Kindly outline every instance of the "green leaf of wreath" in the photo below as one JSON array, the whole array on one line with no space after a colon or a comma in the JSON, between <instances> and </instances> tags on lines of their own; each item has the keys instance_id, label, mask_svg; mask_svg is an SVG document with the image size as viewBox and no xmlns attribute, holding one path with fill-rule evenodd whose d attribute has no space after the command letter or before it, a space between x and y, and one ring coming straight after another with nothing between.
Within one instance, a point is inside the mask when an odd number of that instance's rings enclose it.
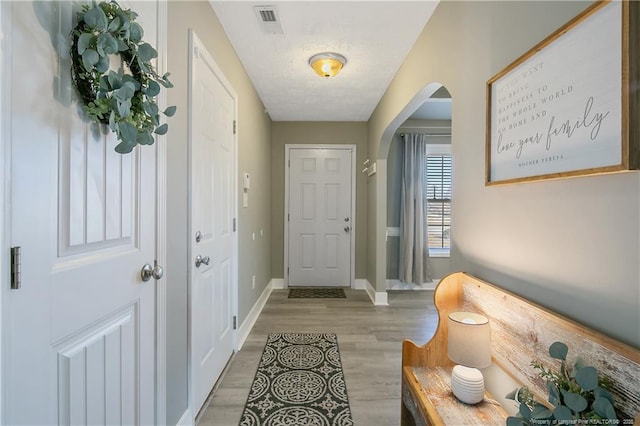
<instances>
[{"instance_id":1,"label":"green leaf of wreath","mask_svg":"<svg viewBox=\"0 0 640 426\"><path fill-rule=\"evenodd\" d=\"M89 33L83 33L85 34L81 34L78 40L78 53L81 54L89 47L95 38L95 36Z\"/></svg>"},{"instance_id":2,"label":"green leaf of wreath","mask_svg":"<svg viewBox=\"0 0 640 426\"><path fill-rule=\"evenodd\" d=\"M90 71L93 69L94 65L98 63L99 59L99 55L98 54L95 50L91 49L86 49L82 54L82 59L85 70Z\"/></svg>"},{"instance_id":3,"label":"green leaf of wreath","mask_svg":"<svg viewBox=\"0 0 640 426\"><path fill-rule=\"evenodd\" d=\"M159 135L163 135L167 133L168 129L168 124L165 123L158 127L156 129L154 133L158 134Z\"/></svg>"},{"instance_id":4,"label":"green leaf of wreath","mask_svg":"<svg viewBox=\"0 0 640 426\"><path fill-rule=\"evenodd\" d=\"M128 44L124 41L122 39L118 38L117 40L118 46L118 52L123 52L128 50L129 48Z\"/></svg>"},{"instance_id":5,"label":"green leaf of wreath","mask_svg":"<svg viewBox=\"0 0 640 426\"><path fill-rule=\"evenodd\" d=\"M170 75L169 71L168 73L167 71L158 81L159 83L166 88L170 88L174 87L172 83L170 82L168 78Z\"/></svg>"},{"instance_id":6,"label":"green leaf of wreath","mask_svg":"<svg viewBox=\"0 0 640 426\"><path fill-rule=\"evenodd\" d=\"M175 107L177 106L171 106L167 108L163 111L164 115L168 117L172 117L175 113L177 108Z\"/></svg>"},{"instance_id":7,"label":"green leaf of wreath","mask_svg":"<svg viewBox=\"0 0 640 426\"><path fill-rule=\"evenodd\" d=\"M95 67L98 72L102 73L106 72L109 68L109 60L108 56L104 56L99 58L99 60Z\"/></svg>"},{"instance_id":8,"label":"green leaf of wreath","mask_svg":"<svg viewBox=\"0 0 640 426\"><path fill-rule=\"evenodd\" d=\"M100 77L98 90L106 92L111 90L111 87L109 81L108 76L104 75Z\"/></svg>"},{"instance_id":9,"label":"green leaf of wreath","mask_svg":"<svg viewBox=\"0 0 640 426\"><path fill-rule=\"evenodd\" d=\"M107 32L99 35L97 39L97 46L99 51L102 50L106 54L114 54L118 52L118 43L114 37Z\"/></svg>"},{"instance_id":10,"label":"green leaf of wreath","mask_svg":"<svg viewBox=\"0 0 640 426\"><path fill-rule=\"evenodd\" d=\"M151 45L147 43L142 43L138 48L138 54L140 58L143 62L148 62L153 59L157 57L157 52Z\"/></svg>"},{"instance_id":11,"label":"green leaf of wreath","mask_svg":"<svg viewBox=\"0 0 640 426\"><path fill-rule=\"evenodd\" d=\"M150 145L154 143L154 140L152 135L148 132L143 132L139 133L137 138L137 142L142 145Z\"/></svg>"},{"instance_id":12,"label":"green leaf of wreath","mask_svg":"<svg viewBox=\"0 0 640 426\"><path fill-rule=\"evenodd\" d=\"M137 142L137 131L135 127L129 123L125 122L121 122L118 126L119 131L122 141L129 144L133 144L134 147Z\"/></svg>"},{"instance_id":13,"label":"green leaf of wreath","mask_svg":"<svg viewBox=\"0 0 640 426\"><path fill-rule=\"evenodd\" d=\"M83 18L87 25L92 28L99 31L104 30L107 26L107 18L104 12L101 7L96 6L86 12Z\"/></svg>"},{"instance_id":14,"label":"green leaf of wreath","mask_svg":"<svg viewBox=\"0 0 640 426\"><path fill-rule=\"evenodd\" d=\"M133 149L135 147L136 143L120 142L122 143L118 144L115 148L115 151L121 154L125 154L130 153Z\"/></svg>"},{"instance_id":15,"label":"green leaf of wreath","mask_svg":"<svg viewBox=\"0 0 640 426\"><path fill-rule=\"evenodd\" d=\"M114 91L113 96L119 100L122 101L130 100L135 93L135 86L130 82L125 82L120 88Z\"/></svg>"},{"instance_id":16,"label":"green leaf of wreath","mask_svg":"<svg viewBox=\"0 0 640 426\"><path fill-rule=\"evenodd\" d=\"M132 22L129 28L129 38L131 42L135 43L139 43L142 39L144 33L143 29L138 23Z\"/></svg>"},{"instance_id":17,"label":"green leaf of wreath","mask_svg":"<svg viewBox=\"0 0 640 426\"><path fill-rule=\"evenodd\" d=\"M114 71L110 71L108 75L108 78L109 84L112 90L116 90L120 88L122 85L122 80L119 74Z\"/></svg>"},{"instance_id":18,"label":"green leaf of wreath","mask_svg":"<svg viewBox=\"0 0 640 426\"><path fill-rule=\"evenodd\" d=\"M133 84L134 89L135 91L139 91L141 87L140 83L133 77L129 75L126 74L122 76L122 78L123 84L128 82L129 83Z\"/></svg>"},{"instance_id":19,"label":"green leaf of wreath","mask_svg":"<svg viewBox=\"0 0 640 426\"><path fill-rule=\"evenodd\" d=\"M107 31L111 32L115 32L120 29L121 22L120 17L116 16L109 24L107 30Z\"/></svg>"},{"instance_id":20,"label":"green leaf of wreath","mask_svg":"<svg viewBox=\"0 0 640 426\"><path fill-rule=\"evenodd\" d=\"M129 100L123 100L125 101L121 101L117 102L117 106L118 114L123 118L127 117L131 115L131 101Z\"/></svg>"},{"instance_id":21,"label":"green leaf of wreath","mask_svg":"<svg viewBox=\"0 0 640 426\"><path fill-rule=\"evenodd\" d=\"M160 85L154 81L150 81L146 90L146 92L147 96L152 97L153 97L159 94L160 90Z\"/></svg>"},{"instance_id":22,"label":"green leaf of wreath","mask_svg":"<svg viewBox=\"0 0 640 426\"><path fill-rule=\"evenodd\" d=\"M156 104L152 102L145 102L143 105L145 112L151 116L154 116L158 114L158 108Z\"/></svg>"}]
</instances>

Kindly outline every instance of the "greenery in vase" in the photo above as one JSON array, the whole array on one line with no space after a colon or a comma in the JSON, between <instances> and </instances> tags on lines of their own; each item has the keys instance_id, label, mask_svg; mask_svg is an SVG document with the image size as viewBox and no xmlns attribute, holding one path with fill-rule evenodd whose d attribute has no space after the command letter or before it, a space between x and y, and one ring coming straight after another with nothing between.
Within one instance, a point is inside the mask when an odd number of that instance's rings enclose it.
<instances>
[{"instance_id":1,"label":"greenery in vase","mask_svg":"<svg viewBox=\"0 0 640 426\"><path fill-rule=\"evenodd\" d=\"M168 88L173 87L168 73L161 76L157 74L151 62L159 53L148 43L143 42L144 29L135 21L137 14L129 9L122 9L115 1L103 2L83 6L77 16L77 24L71 34L72 38L71 54L72 62L71 74L74 85L83 100L85 113L93 120L109 126L121 142L114 149L120 153L130 153L137 144L149 145L154 143L154 134L163 135L168 131L168 124L160 124L160 113L155 97L161 92L161 86ZM114 55L119 55L123 64L118 71L110 70L110 58ZM168 117L174 116L176 109L174 105L161 112Z\"/></svg>"},{"instance_id":2,"label":"greenery in vase","mask_svg":"<svg viewBox=\"0 0 640 426\"><path fill-rule=\"evenodd\" d=\"M568 346L561 342L554 342L549 348L549 356L560 361L560 367L558 371L553 371L544 367L540 361L532 361L531 366L538 370L540 377L546 380L550 408L538 401L527 387L517 388L505 397L519 402L519 411L516 416L507 417L507 426L519 426L535 424L572 424L581 419L583 424L602 424L603 419L617 420L613 396L607 389L610 385L610 380L604 376L600 376L595 367L583 366L583 362L578 356L571 367L567 363L566 359L568 352Z\"/></svg>"}]
</instances>

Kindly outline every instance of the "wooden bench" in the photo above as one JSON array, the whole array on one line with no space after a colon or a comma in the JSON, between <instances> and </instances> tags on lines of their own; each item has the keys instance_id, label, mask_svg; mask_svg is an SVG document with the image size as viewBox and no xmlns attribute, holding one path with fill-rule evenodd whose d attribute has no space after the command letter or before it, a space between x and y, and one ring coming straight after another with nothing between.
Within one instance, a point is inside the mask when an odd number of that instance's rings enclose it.
<instances>
[{"instance_id":1,"label":"wooden bench","mask_svg":"<svg viewBox=\"0 0 640 426\"><path fill-rule=\"evenodd\" d=\"M401 425L444 425L505 424L506 412L499 406L485 402L472 406L458 402L449 390L449 376L453 363L447 358L447 320L449 313L457 311L477 312L487 317L491 326L493 363L514 379L521 386L528 386L541 402L547 400L546 384L530 365L532 360L539 360L548 368L557 369L557 362L548 355L548 348L555 340L568 344L570 363L578 354L589 365L597 368L598 372L611 378L615 384L611 390L614 395L618 414L626 419L618 424L640 425L640 351L595 331L542 307L463 272L458 272L444 277L435 289L434 300L439 316L439 323L435 334L429 342L421 346L409 340L403 341L402 356L402 392Z\"/></svg>"}]
</instances>

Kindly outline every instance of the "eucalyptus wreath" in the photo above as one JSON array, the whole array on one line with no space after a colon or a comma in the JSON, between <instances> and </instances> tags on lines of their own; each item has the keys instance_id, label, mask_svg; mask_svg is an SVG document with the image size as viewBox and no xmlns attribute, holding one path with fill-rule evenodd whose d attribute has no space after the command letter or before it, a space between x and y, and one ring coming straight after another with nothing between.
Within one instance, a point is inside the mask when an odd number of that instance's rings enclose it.
<instances>
[{"instance_id":1,"label":"eucalyptus wreath","mask_svg":"<svg viewBox=\"0 0 640 426\"><path fill-rule=\"evenodd\" d=\"M83 5L77 16L77 24L72 32L71 56L72 60L71 74L73 83L83 102L85 112L93 121L107 125L117 136L120 142L114 149L119 153L130 153L137 144L150 145L154 143L154 135L164 135L168 130L168 123L161 124L159 108L154 98L160 93L161 87L170 88L174 86L169 80L169 73L159 76L150 62L159 55L152 46L142 40L144 33L143 28L135 20L138 15L129 9L123 9L114 1L104 2ZM119 55L123 63L116 72L110 68L110 55ZM168 117L174 116L176 110L176 106L170 106L161 113Z\"/></svg>"}]
</instances>

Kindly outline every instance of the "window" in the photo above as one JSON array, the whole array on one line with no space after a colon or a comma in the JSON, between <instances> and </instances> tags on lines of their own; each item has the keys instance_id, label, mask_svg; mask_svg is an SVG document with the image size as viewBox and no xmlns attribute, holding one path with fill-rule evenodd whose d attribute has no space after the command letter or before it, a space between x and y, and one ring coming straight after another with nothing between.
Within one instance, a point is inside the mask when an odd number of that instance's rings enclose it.
<instances>
[{"instance_id":1,"label":"window","mask_svg":"<svg viewBox=\"0 0 640 426\"><path fill-rule=\"evenodd\" d=\"M448 257L450 253L451 200L451 184L452 172L451 145L427 144L426 177L427 227L429 255L433 257Z\"/></svg>"}]
</instances>

